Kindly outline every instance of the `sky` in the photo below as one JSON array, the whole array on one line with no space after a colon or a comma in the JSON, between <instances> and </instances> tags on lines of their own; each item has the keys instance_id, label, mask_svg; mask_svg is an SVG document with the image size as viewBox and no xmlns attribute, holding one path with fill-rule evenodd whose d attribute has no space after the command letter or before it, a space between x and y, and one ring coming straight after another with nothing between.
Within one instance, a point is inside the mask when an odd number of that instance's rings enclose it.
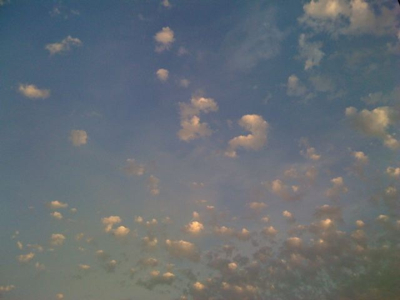
<instances>
[{"instance_id":1,"label":"sky","mask_svg":"<svg viewBox=\"0 0 400 300\"><path fill-rule=\"evenodd\" d=\"M106 300L162 299L187 300L329 300L400 300L400 67L400 8L396 0L217 1L143 0L32 1L0 0L0 225L0 299L13 300L59 299Z\"/></svg>"}]
</instances>

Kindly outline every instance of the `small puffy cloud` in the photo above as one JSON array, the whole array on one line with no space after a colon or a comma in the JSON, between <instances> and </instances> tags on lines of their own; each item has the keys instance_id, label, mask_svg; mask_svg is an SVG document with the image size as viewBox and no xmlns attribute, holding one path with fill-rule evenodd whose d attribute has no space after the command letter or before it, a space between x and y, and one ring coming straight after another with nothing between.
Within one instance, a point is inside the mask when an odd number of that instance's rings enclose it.
<instances>
[{"instance_id":1,"label":"small puffy cloud","mask_svg":"<svg viewBox=\"0 0 400 300\"><path fill-rule=\"evenodd\" d=\"M302 96L306 94L307 90L307 88L301 83L299 78L295 75L293 74L288 77L287 86L287 95L290 96Z\"/></svg>"},{"instance_id":2,"label":"small puffy cloud","mask_svg":"<svg viewBox=\"0 0 400 300\"><path fill-rule=\"evenodd\" d=\"M127 175L134 175L139 176L143 175L145 171L145 167L141 164L139 164L134 160L136 159L127 159L126 162L126 166L124 167L124 171L125 171Z\"/></svg>"},{"instance_id":3,"label":"small puffy cloud","mask_svg":"<svg viewBox=\"0 0 400 300\"><path fill-rule=\"evenodd\" d=\"M147 236L142 238L142 246L147 250L152 250L158 245L158 241L156 237L153 237Z\"/></svg>"},{"instance_id":4,"label":"small puffy cloud","mask_svg":"<svg viewBox=\"0 0 400 300\"><path fill-rule=\"evenodd\" d=\"M91 267L89 265L83 264L79 264L78 267L80 270L85 271L91 270L90 269Z\"/></svg>"},{"instance_id":5,"label":"small puffy cloud","mask_svg":"<svg viewBox=\"0 0 400 300\"><path fill-rule=\"evenodd\" d=\"M303 243L302 239L298 237L289 237L288 239L287 237L285 244L286 244L288 248L294 249L298 249L302 247Z\"/></svg>"},{"instance_id":6,"label":"small puffy cloud","mask_svg":"<svg viewBox=\"0 0 400 300\"><path fill-rule=\"evenodd\" d=\"M130 231L130 229L124 226L121 226L117 227L117 228L113 230L113 234L117 237L124 237L128 235Z\"/></svg>"},{"instance_id":7,"label":"small puffy cloud","mask_svg":"<svg viewBox=\"0 0 400 300\"><path fill-rule=\"evenodd\" d=\"M60 300L64 299L64 295L62 293L58 293L57 295L56 293L56 299Z\"/></svg>"},{"instance_id":8,"label":"small puffy cloud","mask_svg":"<svg viewBox=\"0 0 400 300\"><path fill-rule=\"evenodd\" d=\"M293 215L293 214L286 210L284 212L283 210L282 216L287 220L290 222L293 222L295 219Z\"/></svg>"},{"instance_id":9,"label":"small puffy cloud","mask_svg":"<svg viewBox=\"0 0 400 300\"><path fill-rule=\"evenodd\" d=\"M48 203L48 207L51 209L55 209L66 208L68 207L68 204L66 203L61 202L57 200L55 200Z\"/></svg>"},{"instance_id":10,"label":"small puffy cloud","mask_svg":"<svg viewBox=\"0 0 400 300\"><path fill-rule=\"evenodd\" d=\"M70 51L72 47L77 47L82 45L82 43L80 39L71 37L72 36L68 36L65 38L60 42L58 43L46 44L45 49L49 51L51 55L52 55L65 52Z\"/></svg>"},{"instance_id":11,"label":"small puffy cloud","mask_svg":"<svg viewBox=\"0 0 400 300\"><path fill-rule=\"evenodd\" d=\"M189 103L180 103L180 108L181 128L178 133L178 137L182 140L188 142L188 141L202 137L210 136L212 132L207 123L200 122L199 113L205 113L214 112L218 110L218 106L216 102L212 98L198 97L192 97L191 102Z\"/></svg>"},{"instance_id":12,"label":"small puffy cloud","mask_svg":"<svg viewBox=\"0 0 400 300\"><path fill-rule=\"evenodd\" d=\"M15 287L14 285L7 285L5 286L0 286L0 292L8 292L16 288ZM1 7L1 3L0 1L0 5Z\"/></svg>"},{"instance_id":13,"label":"small puffy cloud","mask_svg":"<svg viewBox=\"0 0 400 300\"><path fill-rule=\"evenodd\" d=\"M155 196L159 195L160 191L159 188L159 184L160 180L156 177L152 175L151 175L148 180L148 188L150 192L153 196Z\"/></svg>"},{"instance_id":14,"label":"small puffy cloud","mask_svg":"<svg viewBox=\"0 0 400 300\"><path fill-rule=\"evenodd\" d=\"M319 66L321 61L325 54L319 49L323 46L321 42L308 42L305 34L301 34L299 38L299 46L300 56L304 61L305 59L305 64L304 68L305 70L309 70L316 66Z\"/></svg>"},{"instance_id":15,"label":"small puffy cloud","mask_svg":"<svg viewBox=\"0 0 400 300\"><path fill-rule=\"evenodd\" d=\"M115 260L111 260L109 261L104 265L105 269L108 273L113 273L115 270L117 265L117 261Z\"/></svg>"},{"instance_id":16,"label":"small puffy cloud","mask_svg":"<svg viewBox=\"0 0 400 300\"><path fill-rule=\"evenodd\" d=\"M363 164L368 164L369 160L367 155L365 155L365 153L361 151L354 151L353 153L352 151L352 156L356 159L357 163L361 164L365 165Z\"/></svg>"},{"instance_id":17,"label":"small puffy cloud","mask_svg":"<svg viewBox=\"0 0 400 300\"><path fill-rule=\"evenodd\" d=\"M66 238L63 234L52 234L50 240L50 244L53 246L61 246L64 242Z\"/></svg>"},{"instance_id":18,"label":"small puffy cloud","mask_svg":"<svg viewBox=\"0 0 400 300\"><path fill-rule=\"evenodd\" d=\"M198 282L195 282L192 286L192 287L194 290L200 292L198 291L203 291L206 287L205 285L200 282L196 281Z\"/></svg>"},{"instance_id":19,"label":"small puffy cloud","mask_svg":"<svg viewBox=\"0 0 400 300\"><path fill-rule=\"evenodd\" d=\"M183 240L177 240L175 241L167 239L165 242L166 247L170 255L176 257L186 258L192 261L197 261L200 259L200 255L197 249L194 244Z\"/></svg>"},{"instance_id":20,"label":"small puffy cloud","mask_svg":"<svg viewBox=\"0 0 400 300\"><path fill-rule=\"evenodd\" d=\"M23 248L23 244L19 241L17 241L17 246L19 250L22 250Z\"/></svg>"},{"instance_id":21,"label":"small puffy cloud","mask_svg":"<svg viewBox=\"0 0 400 300\"><path fill-rule=\"evenodd\" d=\"M192 221L194 222L191 222L184 227L184 231L188 233L196 235L197 234L201 233L204 229L204 225L201 223L197 221Z\"/></svg>"},{"instance_id":22,"label":"small puffy cloud","mask_svg":"<svg viewBox=\"0 0 400 300\"><path fill-rule=\"evenodd\" d=\"M154 37L155 41L157 42L156 51L157 52L161 52L165 50L169 50L170 49L172 44L175 40L174 36L174 32L168 27L163 27L161 31L157 32L157 33Z\"/></svg>"},{"instance_id":23,"label":"small puffy cloud","mask_svg":"<svg viewBox=\"0 0 400 300\"><path fill-rule=\"evenodd\" d=\"M50 90L46 89L40 89L36 86L32 84L19 84L19 88L18 89L21 94L28 98L35 99L44 99L49 97L50 95Z\"/></svg>"},{"instance_id":24,"label":"small puffy cloud","mask_svg":"<svg viewBox=\"0 0 400 300\"><path fill-rule=\"evenodd\" d=\"M253 210L259 211L267 207L267 205L265 203L261 202L251 202L249 205L249 207Z\"/></svg>"},{"instance_id":25,"label":"small puffy cloud","mask_svg":"<svg viewBox=\"0 0 400 300\"><path fill-rule=\"evenodd\" d=\"M331 206L326 204L316 208L316 210L314 214L317 218L328 218L336 220L341 220L342 218L342 211L341 207L337 206Z\"/></svg>"},{"instance_id":26,"label":"small puffy cloud","mask_svg":"<svg viewBox=\"0 0 400 300\"><path fill-rule=\"evenodd\" d=\"M170 0L162 0L161 4L165 7L168 8L172 7L171 6L170 2L168 1Z\"/></svg>"},{"instance_id":27,"label":"small puffy cloud","mask_svg":"<svg viewBox=\"0 0 400 300\"><path fill-rule=\"evenodd\" d=\"M56 211L54 212L53 212L50 214L52 218L57 219L55 220L59 220L63 219L63 217L61 213Z\"/></svg>"},{"instance_id":28,"label":"small puffy cloud","mask_svg":"<svg viewBox=\"0 0 400 300\"><path fill-rule=\"evenodd\" d=\"M366 135L379 138L383 140L385 146L393 150L399 148L400 144L392 135L387 132L390 126L395 124L399 119L399 115L396 111L389 107L385 106L386 107L379 107L372 110L363 109L362 111L358 112L356 108L352 107L346 108L345 113L346 116L350 121L354 127L356 129L360 131Z\"/></svg>"},{"instance_id":29,"label":"small puffy cloud","mask_svg":"<svg viewBox=\"0 0 400 300\"><path fill-rule=\"evenodd\" d=\"M235 137L228 142L228 148L224 155L231 157L237 157L236 149L241 147L241 148L253 150L259 150L266 144L267 140L267 135L269 124L264 120L262 116L253 114L251 115L244 115L239 121L239 125L251 133L247 135L242 135Z\"/></svg>"},{"instance_id":30,"label":"small puffy cloud","mask_svg":"<svg viewBox=\"0 0 400 300\"><path fill-rule=\"evenodd\" d=\"M360 35L364 34L383 35L396 33L397 18L395 5L388 6L383 3L377 6L378 9L374 9L366 0L312 0L303 6L304 11L304 15L299 19L300 23L304 24L312 28L317 32L326 31L334 36L343 35Z\"/></svg>"},{"instance_id":31,"label":"small puffy cloud","mask_svg":"<svg viewBox=\"0 0 400 300\"><path fill-rule=\"evenodd\" d=\"M156 73L157 76L160 81L164 82L168 79L169 75L169 71L165 69L161 68L162 69L158 69Z\"/></svg>"},{"instance_id":32,"label":"small puffy cloud","mask_svg":"<svg viewBox=\"0 0 400 300\"><path fill-rule=\"evenodd\" d=\"M105 225L105 232L109 232L111 231L114 224L118 224L121 223L122 220L121 219L119 216L112 216L108 217L102 218L102 224Z\"/></svg>"},{"instance_id":33,"label":"small puffy cloud","mask_svg":"<svg viewBox=\"0 0 400 300\"><path fill-rule=\"evenodd\" d=\"M359 228L359 229L364 227L365 225L365 224L362 220L358 220L354 223L356 223L357 228Z\"/></svg>"},{"instance_id":34,"label":"small puffy cloud","mask_svg":"<svg viewBox=\"0 0 400 300\"><path fill-rule=\"evenodd\" d=\"M87 140L88 136L86 131L82 130L72 130L70 133L70 138L69 138L74 146L78 147L87 143Z\"/></svg>"},{"instance_id":35,"label":"small puffy cloud","mask_svg":"<svg viewBox=\"0 0 400 300\"><path fill-rule=\"evenodd\" d=\"M29 253L24 255L19 255L17 256L17 260L21 263L29 263L35 256L36 255L32 252Z\"/></svg>"},{"instance_id":36,"label":"small puffy cloud","mask_svg":"<svg viewBox=\"0 0 400 300\"><path fill-rule=\"evenodd\" d=\"M301 153L303 156L309 159L316 161L320 159L321 157L321 155L316 153L316 151L314 147L307 147L305 151L302 150Z\"/></svg>"},{"instance_id":37,"label":"small puffy cloud","mask_svg":"<svg viewBox=\"0 0 400 300\"><path fill-rule=\"evenodd\" d=\"M262 233L264 236L272 238L276 236L278 232L273 226L271 226L263 228Z\"/></svg>"},{"instance_id":38,"label":"small puffy cloud","mask_svg":"<svg viewBox=\"0 0 400 300\"><path fill-rule=\"evenodd\" d=\"M400 178L400 169L398 166L397 168L393 167L388 167L386 170L386 174L387 174L392 177L396 178Z\"/></svg>"},{"instance_id":39,"label":"small puffy cloud","mask_svg":"<svg viewBox=\"0 0 400 300\"><path fill-rule=\"evenodd\" d=\"M175 275L171 272L166 272L162 274L158 270L154 270L150 272L150 277L145 280L139 279L138 284L143 286L148 289L151 290L156 286L161 284L166 285L171 285L175 279Z\"/></svg>"},{"instance_id":40,"label":"small puffy cloud","mask_svg":"<svg viewBox=\"0 0 400 300\"><path fill-rule=\"evenodd\" d=\"M342 177L336 177L331 180L331 182L333 186L326 191L326 196L333 199L337 199L342 193L346 193L348 192L348 188L344 185L344 182Z\"/></svg>"},{"instance_id":41,"label":"small puffy cloud","mask_svg":"<svg viewBox=\"0 0 400 300\"><path fill-rule=\"evenodd\" d=\"M38 262L36 262L35 265L35 269L40 272L46 270L46 269L45 265Z\"/></svg>"},{"instance_id":42,"label":"small puffy cloud","mask_svg":"<svg viewBox=\"0 0 400 300\"><path fill-rule=\"evenodd\" d=\"M301 199L302 195L302 192L300 191L300 187L294 185L289 187L289 186L279 179L277 179L269 183L267 182L262 184L267 187L272 193L285 200L291 201L292 200L297 200Z\"/></svg>"},{"instance_id":43,"label":"small puffy cloud","mask_svg":"<svg viewBox=\"0 0 400 300\"><path fill-rule=\"evenodd\" d=\"M190 85L190 81L187 79L181 79L179 82L179 86L184 87L182 88L186 88Z\"/></svg>"}]
</instances>

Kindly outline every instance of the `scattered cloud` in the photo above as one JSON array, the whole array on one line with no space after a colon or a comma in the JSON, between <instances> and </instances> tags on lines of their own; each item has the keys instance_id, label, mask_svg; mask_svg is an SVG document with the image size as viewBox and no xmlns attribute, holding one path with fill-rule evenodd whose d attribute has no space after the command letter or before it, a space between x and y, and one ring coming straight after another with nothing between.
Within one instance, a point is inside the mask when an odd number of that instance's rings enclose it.
<instances>
[{"instance_id":1,"label":"scattered cloud","mask_svg":"<svg viewBox=\"0 0 400 300\"><path fill-rule=\"evenodd\" d=\"M70 140L74 146L78 147L87 143L88 136L86 131L82 130L72 130L70 133Z\"/></svg>"},{"instance_id":2,"label":"scattered cloud","mask_svg":"<svg viewBox=\"0 0 400 300\"><path fill-rule=\"evenodd\" d=\"M67 36L67 37L62 40L62 41L57 43L47 44L44 48L49 51L51 55L58 54L70 51L72 47L77 47L82 45L82 43L80 39L71 37L72 36Z\"/></svg>"},{"instance_id":3,"label":"scattered cloud","mask_svg":"<svg viewBox=\"0 0 400 300\"><path fill-rule=\"evenodd\" d=\"M287 86L287 95L290 96L302 96L306 94L307 90L308 89L304 86L296 75L293 74L288 77Z\"/></svg>"},{"instance_id":4,"label":"scattered cloud","mask_svg":"<svg viewBox=\"0 0 400 300\"><path fill-rule=\"evenodd\" d=\"M125 171L127 175L133 175L140 176L144 174L145 173L145 169L144 165L140 164L139 164L134 160L136 159L127 159L126 162L126 166L124 167L124 171Z\"/></svg>"},{"instance_id":5,"label":"scattered cloud","mask_svg":"<svg viewBox=\"0 0 400 300\"><path fill-rule=\"evenodd\" d=\"M52 234L50 240L50 245L53 246L59 246L63 245L64 242L66 238L63 234Z\"/></svg>"},{"instance_id":6,"label":"scattered cloud","mask_svg":"<svg viewBox=\"0 0 400 300\"><path fill-rule=\"evenodd\" d=\"M155 51L158 52L162 52L171 48L172 44L175 40L174 36L174 32L168 27L163 27L161 31L157 32L158 33L154 36L155 42L156 40L157 44Z\"/></svg>"},{"instance_id":7,"label":"scattered cloud","mask_svg":"<svg viewBox=\"0 0 400 300\"><path fill-rule=\"evenodd\" d=\"M67 208L69 204L61 202L57 200L55 200L48 203L48 207L51 209L56 209Z\"/></svg>"},{"instance_id":8,"label":"scattered cloud","mask_svg":"<svg viewBox=\"0 0 400 300\"><path fill-rule=\"evenodd\" d=\"M305 34L301 34L299 38L299 45L300 59L301 57L305 61L304 70L309 70L316 66L319 66L321 61L325 54L320 50L322 46L322 42L308 42Z\"/></svg>"},{"instance_id":9,"label":"scattered cloud","mask_svg":"<svg viewBox=\"0 0 400 300\"><path fill-rule=\"evenodd\" d=\"M356 108L352 107L346 108L345 113L346 116L350 121L354 128L369 136L378 138L382 140L385 146L393 150L400 148L400 143L390 134L388 132L389 127L394 124L399 120L399 116L398 112L393 109L389 107L385 106L386 107L379 107L372 110L363 109L362 111L358 112Z\"/></svg>"},{"instance_id":10,"label":"scattered cloud","mask_svg":"<svg viewBox=\"0 0 400 300\"><path fill-rule=\"evenodd\" d=\"M155 196L159 195L160 191L159 188L159 184L160 180L156 177L152 175L148 178L148 188L150 192L153 196Z\"/></svg>"},{"instance_id":11,"label":"scattered cloud","mask_svg":"<svg viewBox=\"0 0 400 300\"><path fill-rule=\"evenodd\" d=\"M394 35L397 32L396 27L398 23L397 14L395 5L387 5L382 0L382 4L377 6L380 9L375 9L365 0L312 0L303 6L304 11L304 15L299 19L300 23L305 25L311 28L317 32L327 32L333 36L344 35L355 35L370 34L380 36L390 34Z\"/></svg>"},{"instance_id":12,"label":"scattered cloud","mask_svg":"<svg viewBox=\"0 0 400 300\"><path fill-rule=\"evenodd\" d=\"M228 142L228 148L224 155L230 157L237 157L237 148L243 148L249 150L259 150L266 144L267 140L267 135L269 124L264 120L262 116L253 114L251 115L244 115L239 121L239 125L245 129L252 132L246 136L242 135L235 137Z\"/></svg>"},{"instance_id":13,"label":"scattered cloud","mask_svg":"<svg viewBox=\"0 0 400 300\"><path fill-rule=\"evenodd\" d=\"M190 103L180 103L180 108L181 128L178 133L178 137L182 140L188 142L195 139L212 135L212 131L209 127L208 124L204 122L200 122L199 113L205 113L214 112L218 110L218 106L216 102L212 98L196 97L192 97Z\"/></svg>"},{"instance_id":14,"label":"scattered cloud","mask_svg":"<svg viewBox=\"0 0 400 300\"><path fill-rule=\"evenodd\" d=\"M48 89L39 89L36 85L30 84L19 84L19 88L18 89L21 94L28 98L35 99L45 99L49 97L50 95L50 90Z\"/></svg>"},{"instance_id":15,"label":"scattered cloud","mask_svg":"<svg viewBox=\"0 0 400 300\"><path fill-rule=\"evenodd\" d=\"M157 70L156 74L159 80L163 82L167 81L167 80L169 76L169 71L165 69L161 69L163 68Z\"/></svg>"}]
</instances>

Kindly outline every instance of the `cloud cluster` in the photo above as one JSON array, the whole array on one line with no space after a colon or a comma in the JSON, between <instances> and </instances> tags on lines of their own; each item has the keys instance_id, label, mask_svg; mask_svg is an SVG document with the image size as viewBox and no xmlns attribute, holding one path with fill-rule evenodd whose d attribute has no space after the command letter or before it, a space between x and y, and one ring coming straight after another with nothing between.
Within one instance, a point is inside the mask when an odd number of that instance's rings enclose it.
<instances>
[{"instance_id":1,"label":"cloud cluster","mask_svg":"<svg viewBox=\"0 0 400 300\"><path fill-rule=\"evenodd\" d=\"M188 142L195 139L203 137L210 136L212 132L207 123L201 122L199 117L200 113L205 113L214 112L218 110L218 106L216 102L212 98L196 97L192 97L190 103L180 103L180 108L181 128L178 133L178 137L182 140Z\"/></svg>"},{"instance_id":2,"label":"cloud cluster","mask_svg":"<svg viewBox=\"0 0 400 300\"><path fill-rule=\"evenodd\" d=\"M70 51L72 47L77 47L82 45L82 43L80 39L71 37L72 36L68 36L61 41L62 42L47 44L44 48L49 51L51 55L58 54Z\"/></svg>"},{"instance_id":3,"label":"cloud cluster","mask_svg":"<svg viewBox=\"0 0 400 300\"><path fill-rule=\"evenodd\" d=\"M379 10L374 9L372 5L365 0L312 0L303 6L304 11L304 15L299 19L300 23L307 25L318 32L325 31L335 36L342 35L352 35L371 34L380 36L387 34L397 34L396 27L398 23L398 18L395 5L386 6L382 0L382 4L378 6Z\"/></svg>"},{"instance_id":4,"label":"cloud cluster","mask_svg":"<svg viewBox=\"0 0 400 300\"><path fill-rule=\"evenodd\" d=\"M395 139L388 131L389 127L395 124L399 119L399 113L393 109L389 107L385 106L386 107L379 107L372 110L363 109L359 113L356 108L352 107L347 107L345 111L346 116L354 127L356 129L368 136L375 137L383 140L385 146L393 150L400 148L400 142Z\"/></svg>"},{"instance_id":5,"label":"cloud cluster","mask_svg":"<svg viewBox=\"0 0 400 300\"><path fill-rule=\"evenodd\" d=\"M251 133L247 135L242 135L235 137L228 142L228 148L225 153L226 156L231 157L237 157L237 148L243 148L247 150L259 150L266 144L267 140L267 135L269 124L264 120L262 116L253 114L251 115L245 115L238 121L239 125Z\"/></svg>"}]
</instances>

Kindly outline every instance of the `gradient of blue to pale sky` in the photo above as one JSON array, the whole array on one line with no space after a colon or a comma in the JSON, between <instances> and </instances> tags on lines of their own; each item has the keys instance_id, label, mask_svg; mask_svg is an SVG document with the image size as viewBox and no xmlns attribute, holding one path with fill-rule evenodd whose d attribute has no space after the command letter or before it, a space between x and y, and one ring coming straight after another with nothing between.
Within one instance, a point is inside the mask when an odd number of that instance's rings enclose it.
<instances>
[{"instance_id":1,"label":"gradient of blue to pale sky","mask_svg":"<svg viewBox=\"0 0 400 300\"><path fill-rule=\"evenodd\" d=\"M61 299L70 300L160 300L400 300L400 26L400 6L393 0L211 1L156 0L74 1L49 1L0 0L0 299L13 300Z\"/></svg>"}]
</instances>

